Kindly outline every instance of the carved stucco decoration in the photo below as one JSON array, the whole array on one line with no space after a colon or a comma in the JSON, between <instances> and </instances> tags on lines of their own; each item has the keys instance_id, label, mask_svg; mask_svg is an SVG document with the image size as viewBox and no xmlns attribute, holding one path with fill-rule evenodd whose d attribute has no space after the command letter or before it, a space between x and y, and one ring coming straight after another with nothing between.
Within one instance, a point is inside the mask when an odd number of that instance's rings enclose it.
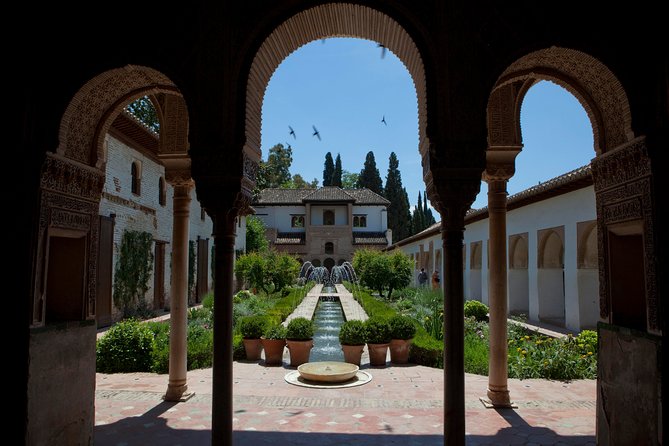
<instances>
[{"instance_id":1,"label":"carved stucco decoration","mask_svg":"<svg viewBox=\"0 0 669 446\"><path fill-rule=\"evenodd\" d=\"M99 75L85 84L75 95L64 113L59 132L58 154L84 164L102 167L104 156L102 149L102 142L116 115L120 112L122 105L141 96L163 92L178 94L176 86L162 73L147 67L129 65L122 68L110 70Z\"/></svg>"},{"instance_id":2,"label":"carved stucco decoration","mask_svg":"<svg viewBox=\"0 0 669 446\"><path fill-rule=\"evenodd\" d=\"M419 50L410 35L394 20L381 12L365 6L341 3L332 3L317 6L298 13L277 27L266 39L256 53L249 73L246 94L246 143L252 151L260 153L261 108L267 85L274 71L285 58L302 46L312 41L327 37L344 36L362 38L383 44L402 61L411 75L417 92L418 112L419 117L418 128L419 142L426 138L427 109L426 102L426 81L423 62ZM425 152L421 152L425 158Z\"/></svg>"},{"instance_id":3,"label":"carved stucco decoration","mask_svg":"<svg viewBox=\"0 0 669 446\"><path fill-rule=\"evenodd\" d=\"M56 154L49 153L46 158L42 168L41 183L41 189L55 191L65 194L99 202L104 184L105 178L104 172L89 166L72 162Z\"/></svg>"},{"instance_id":4,"label":"carved stucco decoration","mask_svg":"<svg viewBox=\"0 0 669 446\"><path fill-rule=\"evenodd\" d=\"M644 264L648 323L648 328L656 332L660 330L658 300L656 286L656 262L652 188L651 177L651 166L644 138L638 138L629 143L594 159L592 163L592 170L597 206L597 229L599 260L600 316L607 321L610 316L610 299L609 280L606 261L609 257L608 242L608 225L634 221L642 221L645 260Z\"/></svg>"},{"instance_id":5,"label":"carved stucco decoration","mask_svg":"<svg viewBox=\"0 0 669 446\"><path fill-rule=\"evenodd\" d=\"M595 149L596 153L601 153L631 141L634 137L631 127L631 112L625 92L620 82L610 70L598 60L584 52L558 47L552 47L531 53L521 58L508 67L499 78L496 89L503 88L507 85L523 80L549 80L565 88L574 95L585 109L592 123ZM491 129L489 133L496 135L504 129Z\"/></svg>"},{"instance_id":6,"label":"carved stucco decoration","mask_svg":"<svg viewBox=\"0 0 669 446\"><path fill-rule=\"evenodd\" d=\"M162 94L157 95L160 99L162 116L160 132L160 150L161 154L184 154L188 152L189 145L188 138L188 113L185 101L181 95L173 94Z\"/></svg>"}]
</instances>

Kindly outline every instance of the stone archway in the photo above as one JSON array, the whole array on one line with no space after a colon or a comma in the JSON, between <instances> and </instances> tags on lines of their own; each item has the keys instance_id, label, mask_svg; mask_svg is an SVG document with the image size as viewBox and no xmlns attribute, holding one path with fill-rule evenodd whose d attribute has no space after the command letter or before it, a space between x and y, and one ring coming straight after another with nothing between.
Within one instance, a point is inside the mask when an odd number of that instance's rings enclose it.
<instances>
[{"instance_id":1,"label":"stone archway","mask_svg":"<svg viewBox=\"0 0 669 446\"><path fill-rule=\"evenodd\" d=\"M564 277L564 227L539 230L538 237L538 252L537 291L539 302L539 318L554 325L565 325L565 300Z\"/></svg>"},{"instance_id":2,"label":"stone archway","mask_svg":"<svg viewBox=\"0 0 669 446\"><path fill-rule=\"evenodd\" d=\"M35 443L50 443L49 439L62 434L49 431L52 426L76 426L77 432L69 439L82 438L76 443L89 443L94 423L95 339L95 325L98 266L99 206L105 179L105 137L114 120L130 101L148 95L154 96L156 103L166 104L176 98L176 103L183 101L175 85L162 73L147 67L127 66L105 72L88 81L73 97L62 116L59 131L59 144L55 151L47 154L42 169L40 188L40 204L31 310L31 327L48 327L54 323L68 322L60 336L51 336L49 330L36 330L30 335L35 346L30 367L28 391L31 396L28 411L28 431ZM187 115L182 114L180 120L168 105L159 109L162 128L175 130L161 135L162 147L176 147L175 134L187 135ZM173 152L178 168L168 172L168 180L192 185L185 145ZM73 369L70 364L58 363L76 355L81 366ZM55 381L70 383L57 392L49 383ZM72 394L77 394L81 404L68 404ZM72 277L78 278L76 289L67 284ZM64 299L58 293L68 293L77 299ZM69 354L59 354L66 347ZM140 178L142 171L135 167ZM166 94L175 97L166 100ZM52 419L57 413L58 421Z\"/></svg>"}]
</instances>

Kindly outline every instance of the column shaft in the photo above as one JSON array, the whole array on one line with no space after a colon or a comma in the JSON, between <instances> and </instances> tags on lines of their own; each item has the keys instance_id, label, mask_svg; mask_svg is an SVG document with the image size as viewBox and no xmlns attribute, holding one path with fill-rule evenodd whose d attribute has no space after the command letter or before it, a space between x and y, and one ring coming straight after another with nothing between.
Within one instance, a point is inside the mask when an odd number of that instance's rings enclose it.
<instances>
[{"instance_id":1,"label":"column shaft","mask_svg":"<svg viewBox=\"0 0 669 446\"><path fill-rule=\"evenodd\" d=\"M507 196L506 185L507 181L503 179L488 179L489 238L489 343L490 347L489 360L489 381L487 395L491 403L496 407L511 407L510 399L507 384L508 373L507 368L507 315L508 311L507 290L506 220L506 204Z\"/></svg>"},{"instance_id":2,"label":"column shaft","mask_svg":"<svg viewBox=\"0 0 669 446\"><path fill-rule=\"evenodd\" d=\"M233 391L233 334L232 330L233 296L233 284L235 232L234 216L230 217L227 210L215 214L214 223L215 262L214 267L214 354L213 359L212 444L217 445L232 445Z\"/></svg>"},{"instance_id":3,"label":"column shaft","mask_svg":"<svg viewBox=\"0 0 669 446\"><path fill-rule=\"evenodd\" d=\"M444 341L444 445L465 445L464 366L464 298L462 258L463 234L463 229L444 229L442 224L442 232L444 251Z\"/></svg>"},{"instance_id":4,"label":"column shaft","mask_svg":"<svg viewBox=\"0 0 669 446\"><path fill-rule=\"evenodd\" d=\"M187 298L188 274L188 250L190 197L191 183L174 185L173 211L172 254L170 304L170 345L169 368L169 380L165 400L170 401L180 401L187 389L187 314L188 302Z\"/></svg>"}]
</instances>

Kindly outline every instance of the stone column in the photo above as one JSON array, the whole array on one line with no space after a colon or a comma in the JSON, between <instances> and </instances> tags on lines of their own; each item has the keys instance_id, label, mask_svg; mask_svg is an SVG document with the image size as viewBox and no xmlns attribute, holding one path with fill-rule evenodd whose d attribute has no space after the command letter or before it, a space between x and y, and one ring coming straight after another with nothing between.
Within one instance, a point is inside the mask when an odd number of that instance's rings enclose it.
<instances>
[{"instance_id":1,"label":"stone column","mask_svg":"<svg viewBox=\"0 0 669 446\"><path fill-rule=\"evenodd\" d=\"M489 380L487 394L490 404L495 407L511 407L507 381L507 315L508 311L507 288L506 222L507 178L485 176L488 183L489 241Z\"/></svg>"},{"instance_id":2,"label":"stone column","mask_svg":"<svg viewBox=\"0 0 669 446\"><path fill-rule=\"evenodd\" d=\"M480 177L473 176L477 172L469 172L468 177L442 181L431 185L438 193L440 200L432 199L433 204L439 210L441 217L441 227L444 251L444 275L442 279L444 288L444 444L448 445L465 446L464 355L464 296L463 263L462 259L464 232L464 215L470 207L480 187ZM451 173L447 171L438 177L447 178L460 172Z\"/></svg>"},{"instance_id":3,"label":"stone column","mask_svg":"<svg viewBox=\"0 0 669 446\"><path fill-rule=\"evenodd\" d=\"M232 445L233 417L233 404L232 400L233 384L233 340L232 323L233 303L232 298L234 291L232 281L234 266L236 227L235 223L236 209L229 207L223 207L213 212L215 257L214 270L214 353L213 358L212 445Z\"/></svg>"},{"instance_id":4,"label":"stone column","mask_svg":"<svg viewBox=\"0 0 669 446\"><path fill-rule=\"evenodd\" d=\"M193 394L187 394L187 320L188 298L187 294L188 278L188 249L189 227L190 194L193 184L190 179L174 183L173 212L172 253L170 304L170 346L169 369L169 380L165 401L181 401Z\"/></svg>"}]
</instances>

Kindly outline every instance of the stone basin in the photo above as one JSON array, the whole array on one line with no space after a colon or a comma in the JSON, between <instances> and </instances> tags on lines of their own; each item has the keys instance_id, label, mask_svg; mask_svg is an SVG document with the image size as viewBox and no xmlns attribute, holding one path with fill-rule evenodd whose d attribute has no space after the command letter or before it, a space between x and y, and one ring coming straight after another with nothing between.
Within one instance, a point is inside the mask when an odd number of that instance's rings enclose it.
<instances>
[{"instance_id":1,"label":"stone basin","mask_svg":"<svg viewBox=\"0 0 669 446\"><path fill-rule=\"evenodd\" d=\"M297 367L302 378L312 381L329 382L343 382L351 379L355 377L359 369L358 365L344 362L327 361L323 362L312 362L303 364Z\"/></svg>"}]
</instances>

